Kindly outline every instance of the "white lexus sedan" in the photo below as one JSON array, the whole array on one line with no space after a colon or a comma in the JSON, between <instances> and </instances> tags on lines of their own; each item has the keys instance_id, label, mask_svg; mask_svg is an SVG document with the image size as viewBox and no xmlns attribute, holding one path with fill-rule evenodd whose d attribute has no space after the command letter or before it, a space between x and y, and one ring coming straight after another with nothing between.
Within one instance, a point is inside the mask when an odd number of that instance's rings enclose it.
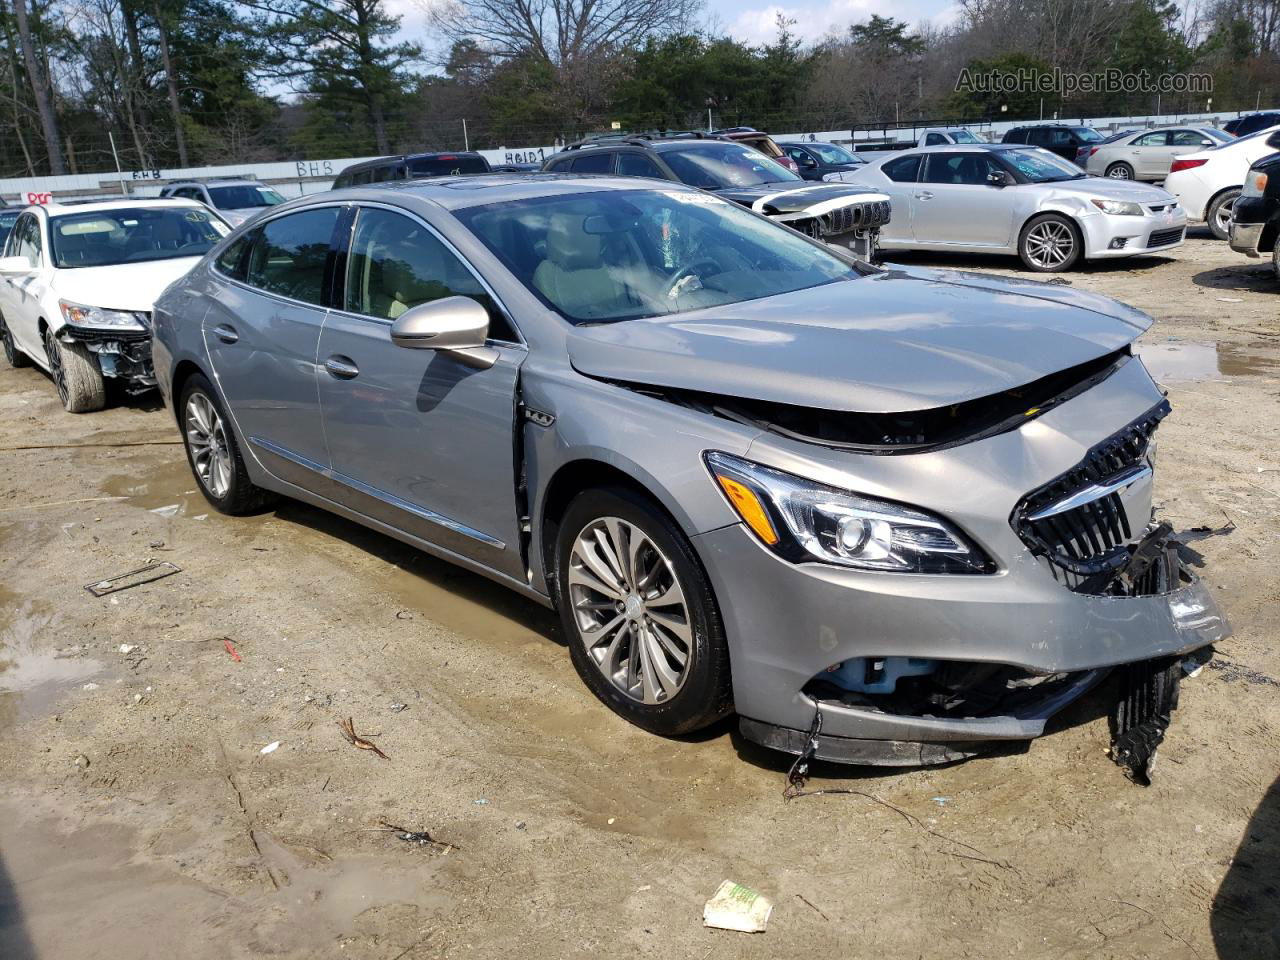
<instances>
[{"instance_id":1,"label":"white lexus sedan","mask_svg":"<svg viewBox=\"0 0 1280 960\"><path fill-rule=\"evenodd\" d=\"M1044 149L1011 144L994 145L954 145L905 151L869 164L855 175L858 182L891 195L892 221L880 230L880 249L1015 254L1034 272L1060 272L1090 260L1168 251L1183 242L1187 218L1174 196L1155 185L1088 176L1078 166Z\"/></svg>"},{"instance_id":2,"label":"white lexus sedan","mask_svg":"<svg viewBox=\"0 0 1280 960\"><path fill-rule=\"evenodd\" d=\"M77 413L99 410L106 404L106 378L117 378L128 392L142 392L156 386L151 357L151 312L154 301L169 284L187 273L212 246L230 231L227 224L203 205L189 200L123 198L111 201L73 202L29 207L21 213L8 236L0 262L0 338L8 364L18 367L33 363L50 373L66 411Z\"/></svg>"}]
</instances>

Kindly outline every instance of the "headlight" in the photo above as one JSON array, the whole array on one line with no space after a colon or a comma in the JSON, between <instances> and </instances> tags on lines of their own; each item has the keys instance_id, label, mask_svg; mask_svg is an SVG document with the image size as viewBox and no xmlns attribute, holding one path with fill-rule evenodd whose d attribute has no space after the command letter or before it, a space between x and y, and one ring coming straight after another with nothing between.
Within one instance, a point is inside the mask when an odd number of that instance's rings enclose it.
<instances>
[{"instance_id":1,"label":"headlight","mask_svg":"<svg viewBox=\"0 0 1280 960\"><path fill-rule=\"evenodd\" d=\"M943 519L899 504L865 498L718 452L706 453L707 466L734 510L767 547L792 562L816 561L867 570L913 573L994 573L996 566L984 552Z\"/></svg>"},{"instance_id":2,"label":"headlight","mask_svg":"<svg viewBox=\"0 0 1280 960\"><path fill-rule=\"evenodd\" d=\"M139 314L133 312L106 309L82 305L60 300L59 305L65 321L70 325L86 329L112 331L130 331L137 332L148 329Z\"/></svg>"},{"instance_id":3,"label":"headlight","mask_svg":"<svg viewBox=\"0 0 1280 960\"><path fill-rule=\"evenodd\" d=\"M1254 170L1250 170L1247 175L1245 184L1242 193L1242 197L1262 197L1265 193L1266 187L1268 180L1268 174L1261 171Z\"/></svg>"},{"instance_id":4,"label":"headlight","mask_svg":"<svg viewBox=\"0 0 1280 960\"><path fill-rule=\"evenodd\" d=\"M1140 204L1130 201L1121 201L1092 198L1091 202L1102 212L1113 215L1123 215L1142 216L1144 211Z\"/></svg>"}]
</instances>

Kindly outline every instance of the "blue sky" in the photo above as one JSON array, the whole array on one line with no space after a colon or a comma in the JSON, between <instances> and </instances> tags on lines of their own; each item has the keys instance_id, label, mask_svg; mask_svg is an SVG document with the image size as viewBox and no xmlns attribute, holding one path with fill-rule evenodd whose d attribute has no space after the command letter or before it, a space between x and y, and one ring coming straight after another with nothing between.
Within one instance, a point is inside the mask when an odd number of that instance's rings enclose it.
<instances>
[{"instance_id":1,"label":"blue sky","mask_svg":"<svg viewBox=\"0 0 1280 960\"><path fill-rule=\"evenodd\" d=\"M913 25L926 20L940 26L955 18L957 10L954 0L831 0L827 2L804 0L784 0L780 2L763 2L757 0L707 0L703 18L719 30L745 42L762 44L775 36L776 15L781 12L798 22L792 30L807 41L816 41L833 30L843 32L849 24L867 20L873 13L904 19ZM405 37L430 49L433 45L426 30L424 4L431 0L387 0L387 9L403 17L403 32Z\"/></svg>"}]
</instances>

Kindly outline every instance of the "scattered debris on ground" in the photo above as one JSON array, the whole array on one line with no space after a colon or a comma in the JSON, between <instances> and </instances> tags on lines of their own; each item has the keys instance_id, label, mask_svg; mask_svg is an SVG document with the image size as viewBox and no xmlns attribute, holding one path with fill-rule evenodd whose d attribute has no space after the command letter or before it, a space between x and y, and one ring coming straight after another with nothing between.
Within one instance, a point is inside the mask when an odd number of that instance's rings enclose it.
<instances>
[{"instance_id":1,"label":"scattered debris on ground","mask_svg":"<svg viewBox=\"0 0 1280 960\"><path fill-rule=\"evenodd\" d=\"M394 832L400 840L424 847L428 847L446 854L452 850L461 850L460 846L451 842L439 840L432 837L428 831L412 831L384 820L378 822L388 830Z\"/></svg>"},{"instance_id":2,"label":"scattered debris on ground","mask_svg":"<svg viewBox=\"0 0 1280 960\"><path fill-rule=\"evenodd\" d=\"M772 903L756 891L730 880L724 880L704 906L704 926L748 933L764 933L773 908Z\"/></svg>"},{"instance_id":3,"label":"scattered debris on ground","mask_svg":"<svg viewBox=\"0 0 1280 960\"><path fill-rule=\"evenodd\" d=\"M370 741L356 734L353 724L353 718L349 718L345 721L339 722L338 726L349 743L359 749L371 751L379 757L385 760L390 759L379 747Z\"/></svg>"},{"instance_id":4,"label":"scattered debris on ground","mask_svg":"<svg viewBox=\"0 0 1280 960\"><path fill-rule=\"evenodd\" d=\"M93 595L99 597L126 590L167 577L180 572L181 568L167 561L149 563L123 574L86 585L85 589Z\"/></svg>"},{"instance_id":5,"label":"scattered debris on ground","mask_svg":"<svg viewBox=\"0 0 1280 960\"><path fill-rule=\"evenodd\" d=\"M1111 757L1135 783L1149 787L1155 767L1158 749L1171 723L1171 717L1178 704L1179 685L1183 672L1181 658L1161 658L1122 666L1116 671L1121 675L1122 691L1113 714Z\"/></svg>"}]
</instances>

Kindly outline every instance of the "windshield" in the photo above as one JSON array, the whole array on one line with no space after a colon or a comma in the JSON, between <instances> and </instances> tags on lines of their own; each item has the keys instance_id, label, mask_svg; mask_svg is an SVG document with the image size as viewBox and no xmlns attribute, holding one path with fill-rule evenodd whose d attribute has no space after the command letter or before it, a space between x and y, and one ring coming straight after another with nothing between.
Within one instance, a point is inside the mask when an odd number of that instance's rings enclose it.
<instances>
[{"instance_id":1,"label":"windshield","mask_svg":"<svg viewBox=\"0 0 1280 960\"><path fill-rule=\"evenodd\" d=\"M955 143L982 143L979 139L969 132L965 130L955 130L950 132L951 137Z\"/></svg>"},{"instance_id":2,"label":"windshield","mask_svg":"<svg viewBox=\"0 0 1280 960\"><path fill-rule=\"evenodd\" d=\"M20 209L0 211L0 251L2 251L5 243L21 211Z\"/></svg>"},{"instance_id":3,"label":"windshield","mask_svg":"<svg viewBox=\"0 0 1280 960\"><path fill-rule=\"evenodd\" d=\"M857 157L837 145L813 143L806 146L818 155L824 163L831 165L849 165L866 163L865 159Z\"/></svg>"},{"instance_id":4,"label":"windshield","mask_svg":"<svg viewBox=\"0 0 1280 960\"><path fill-rule=\"evenodd\" d=\"M687 191L638 190L596 192L484 205L456 211L455 215L488 247L529 290L573 324L611 322L678 313L783 294L860 276L852 265L823 247L715 196Z\"/></svg>"},{"instance_id":5,"label":"windshield","mask_svg":"<svg viewBox=\"0 0 1280 960\"><path fill-rule=\"evenodd\" d=\"M1256 132L1237 137L1233 137L1228 141L1206 150L1219 150L1228 147L1234 146L1240 143L1266 137L1275 131L1271 128L1267 128Z\"/></svg>"},{"instance_id":6,"label":"windshield","mask_svg":"<svg viewBox=\"0 0 1280 960\"><path fill-rule=\"evenodd\" d=\"M713 143L667 150L662 153L663 158L683 183L702 188L711 189L752 186L767 183L801 181L800 177L753 148L739 145Z\"/></svg>"},{"instance_id":7,"label":"windshield","mask_svg":"<svg viewBox=\"0 0 1280 960\"><path fill-rule=\"evenodd\" d=\"M151 207L115 209L63 215L50 218L51 252L54 265L59 268L91 267L201 256L230 231L225 224L204 210L191 207Z\"/></svg>"},{"instance_id":8,"label":"windshield","mask_svg":"<svg viewBox=\"0 0 1280 960\"><path fill-rule=\"evenodd\" d=\"M1084 127L1075 127L1071 130L1083 141L1089 143L1102 142L1104 139L1100 133L1092 128Z\"/></svg>"},{"instance_id":9,"label":"windshield","mask_svg":"<svg viewBox=\"0 0 1280 960\"><path fill-rule=\"evenodd\" d=\"M1005 151L1001 155L1023 178L1032 183L1050 182L1082 178L1086 176L1079 167L1044 149L1035 148L1031 149Z\"/></svg>"},{"instance_id":10,"label":"windshield","mask_svg":"<svg viewBox=\"0 0 1280 960\"><path fill-rule=\"evenodd\" d=\"M443 154L432 156L413 158L408 161L410 176L416 178L453 175L485 173L490 171L487 163L481 156L474 156Z\"/></svg>"},{"instance_id":11,"label":"windshield","mask_svg":"<svg viewBox=\"0 0 1280 960\"><path fill-rule=\"evenodd\" d=\"M207 187L213 206L219 209L241 209L273 206L284 202L284 198L269 187L252 185L234 185L232 186L211 186Z\"/></svg>"}]
</instances>

